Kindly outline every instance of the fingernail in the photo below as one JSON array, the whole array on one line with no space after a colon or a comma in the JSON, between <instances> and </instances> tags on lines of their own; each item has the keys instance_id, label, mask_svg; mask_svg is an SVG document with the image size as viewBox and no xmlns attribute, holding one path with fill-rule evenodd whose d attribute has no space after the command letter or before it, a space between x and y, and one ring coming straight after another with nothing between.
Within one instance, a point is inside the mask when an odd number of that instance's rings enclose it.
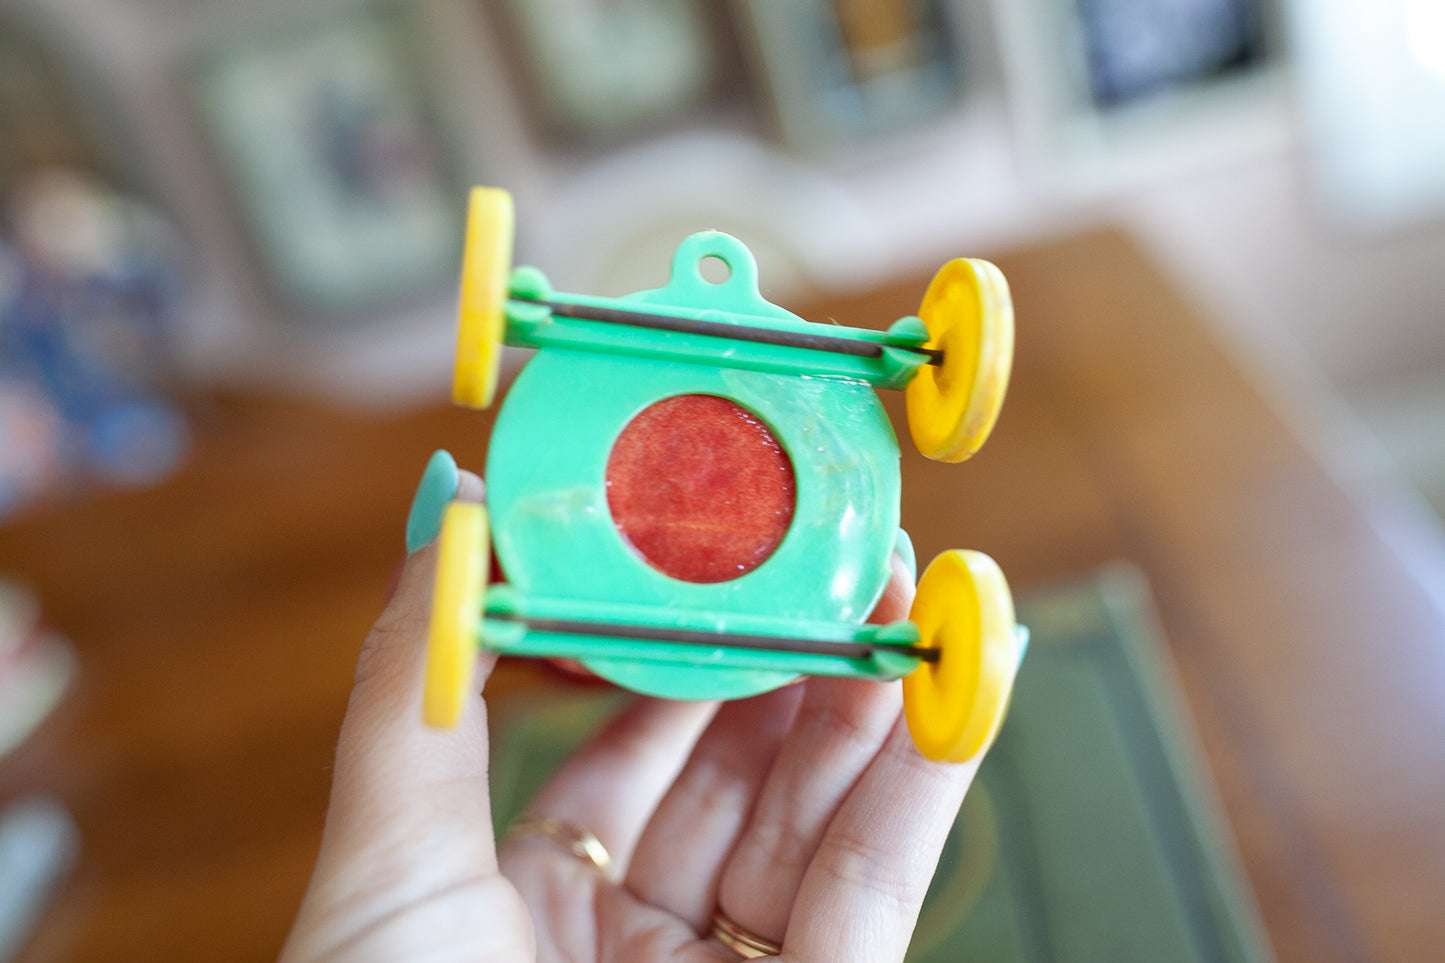
<instances>
[{"instance_id":1,"label":"fingernail","mask_svg":"<svg viewBox=\"0 0 1445 963\"><path fill-rule=\"evenodd\" d=\"M900 556L914 581L917 582L917 564L916 553L911 538L901 526L896 532L895 539L894 552Z\"/></svg>"},{"instance_id":2,"label":"fingernail","mask_svg":"<svg viewBox=\"0 0 1445 963\"><path fill-rule=\"evenodd\" d=\"M431 456L423 473L410 507L406 527L406 548L408 553L414 552L433 541L439 534L445 509L457 494L459 483L457 464L446 450L438 450Z\"/></svg>"}]
</instances>

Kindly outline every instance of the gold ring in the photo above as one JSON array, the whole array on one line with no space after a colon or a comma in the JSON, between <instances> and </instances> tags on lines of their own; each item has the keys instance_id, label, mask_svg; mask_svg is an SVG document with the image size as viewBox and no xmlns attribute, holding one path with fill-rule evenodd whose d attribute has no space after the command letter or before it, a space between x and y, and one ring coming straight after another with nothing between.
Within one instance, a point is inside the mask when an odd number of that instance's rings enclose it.
<instances>
[{"instance_id":1,"label":"gold ring","mask_svg":"<svg viewBox=\"0 0 1445 963\"><path fill-rule=\"evenodd\" d=\"M781 945L752 933L740 926L719 909L714 915L712 935L715 939L743 959L752 959L778 956L782 951Z\"/></svg>"},{"instance_id":2,"label":"gold ring","mask_svg":"<svg viewBox=\"0 0 1445 963\"><path fill-rule=\"evenodd\" d=\"M564 820L553 818L539 817L525 812L515 820L508 829L505 838L510 840L529 835L541 836L561 845L573 856L590 864L605 877L610 877L612 862L609 852L595 834Z\"/></svg>"}]
</instances>

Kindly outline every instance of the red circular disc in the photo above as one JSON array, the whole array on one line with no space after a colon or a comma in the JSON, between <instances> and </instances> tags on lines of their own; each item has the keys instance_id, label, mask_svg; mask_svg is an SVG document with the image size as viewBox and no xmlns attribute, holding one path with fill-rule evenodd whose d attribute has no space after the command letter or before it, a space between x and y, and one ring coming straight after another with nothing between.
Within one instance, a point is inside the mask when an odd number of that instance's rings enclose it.
<instances>
[{"instance_id":1,"label":"red circular disc","mask_svg":"<svg viewBox=\"0 0 1445 963\"><path fill-rule=\"evenodd\" d=\"M623 429L610 454L606 476L609 509L620 533L650 565L673 578L696 583L721 582L736 578L757 567L772 554L788 529L795 507L795 478L792 463L770 430L755 415L728 399L710 395L684 395L665 399L644 409Z\"/></svg>"}]
</instances>

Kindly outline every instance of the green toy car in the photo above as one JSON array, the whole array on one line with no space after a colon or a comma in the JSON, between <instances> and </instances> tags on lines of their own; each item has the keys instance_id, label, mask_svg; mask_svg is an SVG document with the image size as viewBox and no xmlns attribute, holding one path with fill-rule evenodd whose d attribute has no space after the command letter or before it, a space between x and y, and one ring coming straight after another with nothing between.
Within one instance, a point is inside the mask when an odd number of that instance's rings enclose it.
<instances>
[{"instance_id":1,"label":"green toy car","mask_svg":"<svg viewBox=\"0 0 1445 963\"><path fill-rule=\"evenodd\" d=\"M1003 276L987 261L955 259L934 277L917 316L900 319L884 332L808 322L765 300L758 292L756 262L741 241L720 232L695 233L677 248L667 286L612 300L554 292L539 270L511 267L513 204L505 191L478 187L472 192L464 257L454 399L481 409L493 402L503 343L536 349L499 410L488 451L486 505L453 502L457 468L445 452L433 457L408 534L411 542L441 531L428 656L425 718L435 726L455 725L472 690L472 667L479 648L512 655L569 659L629 690L676 699L734 699L762 693L811 674L904 681L905 711L914 741L929 758L960 761L987 747L1002 720L1028 634L1015 623L1009 587L994 561L978 552L946 551L927 566L908 620L882 625L864 622L887 584L893 551L913 554L899 523L899 447L874 388L905 390L910 431L924 455L959 462L979 449L994 424L1007 385L1013 342L1011 303ZM707 281L700 265L712 257L727 265L726 281ZM505 581L487 584L493 550Z\"/></svg>"}]
</instances>

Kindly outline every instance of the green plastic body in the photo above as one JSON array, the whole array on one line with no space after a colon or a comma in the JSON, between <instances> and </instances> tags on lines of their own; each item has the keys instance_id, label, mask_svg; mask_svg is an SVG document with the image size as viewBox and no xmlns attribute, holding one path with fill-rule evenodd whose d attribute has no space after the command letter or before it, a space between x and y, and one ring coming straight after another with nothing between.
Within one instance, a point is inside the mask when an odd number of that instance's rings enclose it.
<instances>
[{"instance_id":1,"label":"green plastic body","mask_svg":"<svg viewBox=\"0 0 1445 963\"><path fill-rule=\"evenodd\" d=\"M510 288L515 299L507 302L507 344L533 348L565 348L802 376L852 380L884 388L904 388L925 360L925 355L907 349L922 346L930 336L918 317L903 317L885 332L809 322L764 299L757 289L757 268L751 252L735 237L710 230L689 236L676 250L668 286L613 299L554 293L542 272L526 266L513 271ZM538 300L606 308L615 306L730 325L827 336L878 345L879 357L873 358L788 346L729 340L707 335L607 324L555 315ZM728 264L731 276L721 284L707 281L698 267L701 261L712 256Z\"/></svg>"},{"instance_id":2,"label":"green plastic body","mask_svg":"<svg viewBox=\"0 0 1445 963\"><path fill-rule=\"evenodd\" d=\"M530 597L523 599L512 586L501 585L489 591L479 632L488 649L504 654L575 659L631 690L676 699L678 672L684 670L690 698L728 698L740 679L752 678L766 692L780 676L821 675L885 681L900 678L918 666L917 656L888 648L914 646L920 641L917 627L907 620L884 625L841 623L658 608L621 603ZM832 642L864 643L875 647L870 655L854 658L837 655L760 650L732 645L708 646L565 632L538 631L510 618L524 613L530 619L567 621L576 620L620 626L801 638Z\"/></svg>"},{"instance_id":3,"label":"green plastic body","mask_svg":"<svg viewBox=\"0 0 1445 963\"><path fill-rule=\"evenodd\" d=\"M748 632L825 640L873 640L881 626L861 626L886 585L899 519L899 448L874 386L906 380L922 362L918 353L887 348L872 358L555 317L543 306L513 300L508 307L507 342L539 349L513 383L495 423L486 470L493 545L510 589L489 592L489 603L530 618L580 617L586 621ZM608 507L605 484L608 456L622 429L641 411L661 399L686 394L719 395L743 406L767 426L792 461L797 482L794 516L779 546L760 566L729 582L693 583L673 579L649 565L619 534ZM916 656L890 653L859 659L533 632L520 637L517 623L482 619L482 646L522 654L577 658L590 670L626 688L675 699L738 698L768 691L807 673L894 678L917 666ZM810 331L882 342L887 334L806 322L759 295L755 261L743 243L718 231L693 235L677 249L668 286L615 300L591 299L598 306L616 305L732 323ZM551 295L538 271L514 272L514 293L532 298ZM717 285L704 279L697 266L707 256L726 262L731 277ZM921 343L905 318L894 338Z\"/></svg>"}]
</instances>

